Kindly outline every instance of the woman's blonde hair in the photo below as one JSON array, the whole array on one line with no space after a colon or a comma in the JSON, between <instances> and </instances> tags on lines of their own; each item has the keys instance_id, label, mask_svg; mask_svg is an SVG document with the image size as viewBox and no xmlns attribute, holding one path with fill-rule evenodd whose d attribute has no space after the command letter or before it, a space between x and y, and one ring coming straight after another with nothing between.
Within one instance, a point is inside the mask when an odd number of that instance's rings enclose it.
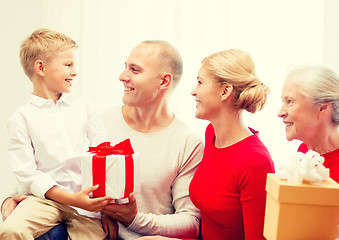
<instances>
[{"instance_id":1,"label":"woman's blonde hair","mask_svg":"<svg viewBox=\"0 0 339 240\"><path fill-rule=\"evenodd\" d=\"M339 125L339 77L334 71L327 67L323 65L302 65L293 67L289 72L286 79L290 80L296 83L301 90L303 95L310 99L314 104L318 104L331 103L333 109L332 116L332 121L337 125Z\"/></svg>"},{"instance_id":2,"label":"woman's blonde hair","mask_svg":"<svg viewBox=\"0 0 339 240\"><path fill-rule=\"evenodd\" d=\"M250 56L247 52L237 49L231 49L226 51L217 52L205 58L202 63L210 72L221 85L227 83L233 85L233 95L235 107L239 110L244 109L249 112L254 113L261 110L265 104L270 90L256 77L255 72L254 64Z\"/></svg>"},{"instance_id":3,"label":"woman's blonde hair","mask_svg":"<svg viewBox=\"0 0 339 240\"><path fill-rule=\"evenodd\" d=\"M29 78L31 78L33 74L34 70L34 65L35 61L39 59L48 61L50 57L59 52L67 50L73 48L77 48L77 45L75 41L69 37L61 33L52 30L46 29L38 29L32 33L29 37L22 42L20 50L20 61L24 71Z\"/></svg>"}]
</instances>

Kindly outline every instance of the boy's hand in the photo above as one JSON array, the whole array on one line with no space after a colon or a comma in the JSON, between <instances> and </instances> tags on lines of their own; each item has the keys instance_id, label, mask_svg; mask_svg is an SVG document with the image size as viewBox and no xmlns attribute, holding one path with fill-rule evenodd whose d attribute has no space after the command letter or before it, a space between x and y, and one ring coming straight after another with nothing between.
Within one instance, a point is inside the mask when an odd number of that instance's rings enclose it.
<instances>
[{"instance_id":1,"label":"boy's hand","mask_svg":"<svg viewBox=\"0 0 339 240\"><path fill-rule=\"evenodd\" d=\"M131 224L137 213L137 207L136 200L132 192L129 196L129 203L125 204L109 204L105 205L102 211L105 215L106 214L115 219L127 227Z\"/></svg>"},{"instance_id":2,"label":"boy's hand","mask_svg":"<svg viewBox=\"0 0 339 240\"><path fill-rule=\"evenodd\" d=\"M90 211L95 211L93 212L101 211L112 199L108 196L106 196L98 198L92 198L88 195L92 192L98 189L99 185L95 185L74 194L74 206Z\"/></svg>"},{"instance_id":3,"label":"boy's hand","mask_svg":"<svg viewBox=\"0 0 339 240\"><path fill-rule=\"evenodd\" d=\"M17 194L12 197L5 199L1 207L2 220L5 221L6 218L10 215L20 202L27 198L27 195L19 194Z\"/></svg>"},{"instance_id":4,"label":"boy's hand","mask_svg":"<svg viewBox=\"0 0 339 240\"><path fill-rule=\"evenodd\" d=\"M46 192L45 195L46 198L51 199L57 202L68 205L81 208L85 210L96 212L97 211L101 211L105 205L109 203L112 199L108 196L97 198L91 198L88 194L96 190L99 186L100 185L96 185L94 186L93 186L83 190L76 193L69 193L56 187L53 187Z\"/></svg>"}]
</instances>

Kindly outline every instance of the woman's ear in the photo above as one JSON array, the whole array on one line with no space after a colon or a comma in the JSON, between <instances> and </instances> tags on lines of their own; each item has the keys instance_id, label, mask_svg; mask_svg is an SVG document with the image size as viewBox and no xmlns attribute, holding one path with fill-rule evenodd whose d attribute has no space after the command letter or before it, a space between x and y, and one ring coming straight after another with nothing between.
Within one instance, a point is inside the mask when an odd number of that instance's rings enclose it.
<instances>
[{"instance_id":1,"label":"woman's ear","mask_svg":"<svg viewBox=\"0 0 339 240\"><path fill-rule=\"evenodd\" d=\"M332 112L332 107L331 109L332 104L330 103L324 103L323 105L322 103L319 109L319 112L320 116L324 116L328 114L330 114L331 116Z\"/></svg>"},{"instance_id":2,"label":"woman's ear","mask_svg":"<svg viewBox=\"0 0 339 240\"><path fill-rule=\"evenodd\" d=\"M232 94L233 90L233 85L226 83L228 84L225 84L222 88L221 100L224 101L229 98Z\"/></svg>"},{"instance_id":3,"label":"woman's ear","mask_svg":"<svg viewBox=\"0 0 339 240\"><path fill-rule=\"evenodd\" d=\"M170 85L172 80L172 74L168 73L163 73L161 76L161 80L160 89L164 89L169 88Z\"/></svg>"},{"instance_id":4,"label":"woman's ear","mask_svg":"<svg viewBox=\"0 0 339 240\"><path fill-rule=\"evenodd\" d=\"M46 76L45 75L45 65L43 61L41 60L36 60L34 63L34 70L36 74L42 77Z\"/></svg>"}]
</instances>

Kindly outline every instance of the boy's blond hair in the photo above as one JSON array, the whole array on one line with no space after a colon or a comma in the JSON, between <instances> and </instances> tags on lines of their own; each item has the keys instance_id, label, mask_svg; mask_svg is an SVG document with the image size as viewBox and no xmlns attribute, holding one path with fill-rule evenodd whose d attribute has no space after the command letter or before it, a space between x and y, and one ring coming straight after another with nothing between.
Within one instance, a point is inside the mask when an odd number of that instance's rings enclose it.
<instances>
[{"instance_id":1,"label":"boy's blond hair","mask_svg":"<svg viewBox=\"0 0 339 240\"><path fill-rule=\"evenodd\" d=\"M26 75L30 78L33 76L34 70L34 64L36 60L42 60L47 61L55 54L59 52L78 47L75 41L69 37L61 33L52 30L46 29L38 29L31 34L27 39L22 42L20 50L20 61L24 71Z\"/></svg>"}]
</instances>

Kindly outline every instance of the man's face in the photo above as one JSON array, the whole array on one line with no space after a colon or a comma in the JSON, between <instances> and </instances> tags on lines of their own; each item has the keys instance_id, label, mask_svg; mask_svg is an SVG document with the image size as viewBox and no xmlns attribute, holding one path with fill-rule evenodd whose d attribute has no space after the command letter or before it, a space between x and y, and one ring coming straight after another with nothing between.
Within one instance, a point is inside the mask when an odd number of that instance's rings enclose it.
<instances>
[{"instance_id":1,"label":"man's face","mask_svg":"<svg viewBox=\"0 0 339 240\"><path fill-rule=\"evenodd\" d=\"M158 46L150 44L141 43L134 48L127 59L125 63L125 67L124 71L123 71L118 79L124 83L124 95L122 100L124 104L129 106L136 107L148 106L153 104L157 101L160 92L159 87L161 83L161 73L157 63L157 58L159 50Z\"/></svg>"}]
</instances>

